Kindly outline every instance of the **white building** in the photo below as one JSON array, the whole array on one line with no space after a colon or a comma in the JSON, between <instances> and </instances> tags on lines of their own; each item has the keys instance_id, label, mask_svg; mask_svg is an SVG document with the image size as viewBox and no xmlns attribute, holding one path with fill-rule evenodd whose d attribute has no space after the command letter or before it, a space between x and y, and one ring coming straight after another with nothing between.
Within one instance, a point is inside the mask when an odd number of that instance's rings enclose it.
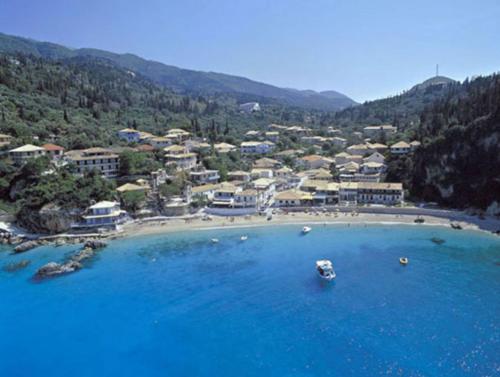
<instances>
[{"instance_id":1,"label":"white building","mask_svg":"<svg viewBox=\"0 0 500 377\"><path fill-rule=\"evenodd\" d=\"M103 148L96 147L83 150L78 150L68 151L65 155L68 161L75 164L77 174L83 174L87 171L94 170L98 170L104 176L109 178L117 176L119 171L119 156L111 151Z\"/></svg>"},{"instance_id":2,"label":"white building","mask_svg":"<svg viewBox=\"0 0 500 377\"><path fill-rule=\"evenodd\" d=\"M399 142L394 144L390 146L390 150L391 154L400 155L402 155L407 154L411 152L411 145L403 141L401 141Z\"/></svg>"},{"instance_id":3,"label":"white building","mask_svg":"<svg viewBox=\"0 0 500 377\"><path fill-rule=\"evenodd\" d=\"M240 146L240 150L242 154L266 154L271 152L274 150L275 144L271 142L267 141L262 142L258 141L250 141L248 142L242 142Z\"/></svg>"},{"instance_id":4,"label":"white building","mask_svg":"<svg viewBox=\"0 0 500 377\"><path fill-rule=\"evenodd\" d=\"M382 125L378 126L370 126L366 127L363 129L363 133L368 137L375 137L381 135L387 136L388 135L393 134L397 132L397 128L391 125Z\"/></svg>"},{"instance_id":5,"label":"white building","mask_svg":"<svg viewBox=\"0 0 500 377\"><path fill-rule=\"evenodd\" d=\"M258 102L250 102L242 104L239 105L239 109L241 112L248 113L257 112L261 110L260 106Z\"/></svg>"},{"instance_id":6,"label":"white building","mask_svg":"<svg viewBox=\"0 0 500 377\"><path fill-rule=\"evenodd\" d=\"M175 165L179 169L183 170L187 170L191 169L195 167L197 163L197 155L194 153L184 153L182 154L169 154L165 155L166 165Z\"/></svg>"},{"instance_id":7,"label":"white building","mask_svg":"<svg viewBox=\"0 0 500 377\"><path fill-rule=\"evenodd\" d=\"M90 227L95 227L110 226L115 225L123 221L126 215L126 211L121 210L119 202L109 201L101 201L89 207L86 214L82 216L84 222L83 226Z\"/></svg>"},{"instance_id":8,"label":"white building","mask_svg":"<svg viewBox=\"0 0 500 377\"><path fill-rule=\"evenodd\" d=\"M9 157L13 160L14 164L18 165L22 165L30 159L39 157L43 156L48 152L44 148L29 144L13 149L9 151Z\"/></svg>"},{"instance_id":9,"label":"white building","mask_svg":"<svg viewBox=\"0 0 500 377\"><path fill-rule=\"evenodd\" d=\"M141 131L129 128L124 128L126 129L119 130L117 134L119 138L126 141L130 143L133 142L139 142L141 137Z\"/></svg>"},{"instance_id":10,"label":"white building","mask_svg":"<svg viewBox=\"0 0 500 377\"><path fill-rule=\"evenodd\" d=\"M194 183L198 185L207 184L213 184L218 182L220 178L219 171L217 170L203 170L201 171L192 171L188 174L190 174L190 180Z\"/></svg>"}]
</instances>

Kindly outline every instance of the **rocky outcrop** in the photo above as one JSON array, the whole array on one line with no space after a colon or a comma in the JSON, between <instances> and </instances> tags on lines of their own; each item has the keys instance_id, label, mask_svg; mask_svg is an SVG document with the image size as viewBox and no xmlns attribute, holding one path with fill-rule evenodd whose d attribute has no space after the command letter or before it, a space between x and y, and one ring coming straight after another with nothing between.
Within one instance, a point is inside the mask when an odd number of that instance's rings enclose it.
<instances>
[{"instance_id":1,"label":"rocky outcrop","mask_svg":"<svg viewBox=\"0 0 500 377\"><path fill-rule=\"evenodd\" d=\"M83 267L83 263L94 257L97 251L108 245L104 241L96 240L88 240L84 245L83 249L80 250L74 254L64 263L51 262L45 265L38 270L35 275L35 279L41 279L53 277L78 271Z\"/></svg>"},{"instance_id":2,"label":"rocky outcrop","mask_svg":"<svg viewBox=\"0 0 500 377\"><path fill-rule=\"evenodd\" d=\"M42 233L55 234L65 232L71 228L71 224L75 221L76 217L72 211L66 210L52 204L47 204L38 211L32 211L26 214L21 213L18 217L19 224L25 228L37 233Z\"/></svg>"},{"instance_id":3,"label":"rocky outcrop","mask_svg":"<svg viewBox=\"0 0 500 377\"><path fill-rule=\"evenodd\" d=\"M40 245L39 241L26 241L15 247L14 250L17 253L24 252L39 246Z\"/></svg>"},{"instance_id":4,"label":"rocky outcrop","mask_svg":"<svg viewBox=\"0 0 500 377\"><path fill-rule=\"evenodd\" d=\"M54 262L50 262L43 266L36 272L35 277L37 279L41 279L60 275L74 272L82 268L82 264L76 261L71 260L67 262L62 264Z\"/></svg>"},{"instance_id":5,"label":"rocky outcrop","mask_svg":"<svg viewBox=\"0 0 500 377\"><path fill-rule=\"evenodd\" d=\"M28 260L20 260L22 261L6 264L3 268L4 271L9 272L13 272L17 271L26 267L30 264L30 261Z\"/></svg>"},{"instance_id":6,"label":"rocky outcrop","mask_svg":"<svg viewBox=\"0 0 500 377\"><path fill-rule=\"evenodd\" d=\"M85 242L84 247L85 248L89 248L94 250L106 247L107 245L108 244L104 241L100 240L89 240Z\"/></svg>"}]
</instances>

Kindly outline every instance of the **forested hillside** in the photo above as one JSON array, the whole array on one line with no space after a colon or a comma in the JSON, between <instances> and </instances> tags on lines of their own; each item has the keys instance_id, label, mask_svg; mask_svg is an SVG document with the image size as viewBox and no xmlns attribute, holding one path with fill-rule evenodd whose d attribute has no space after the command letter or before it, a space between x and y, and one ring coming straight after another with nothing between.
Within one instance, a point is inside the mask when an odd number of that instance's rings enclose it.
<instances>
[{"instance_id":1,"label":"forested hillside","mask_svg":"<svg viewBox=\"0 0 500 377\"><path fill-rule=\"evenodd\" d=\"M220 97L216 100L201 96L193 97L180 95L159 86L142 76L120 68L102 59L86 58L72 58L55 61L29 55L0 55L0 132L15 136L18 142L32 142L33 135L42 140L48 140L50 135L55 135L63 146L69 148L83 148L91 146L105 146L117 141L116 131L127 126L162 135L168 128L180 127L205 136L209 128L215 128L230 141L240 136L245 129L264 127L271 122L302 122L305 116L313 114L300 109L287 108L280 106L266 106L261 113L241 114L234 99Z\"/></svg>"},{"instance_id":2,"label":"forested hillside","mask_svg":"<svg viewBox=\"0 0 500 377\"><path fill-rule=\"evenodd\" d=\"M185 69L153 61L147 60L132 54L119 54L91 48L71 49L57 44L32 40L0 33L0 53L21 53L51 59L85 58L89 57L105 59L117 66L140 74L161 85L175 91L190 95L226 95L239 102L258 101L270 104L293 106L309 109L325 110L329 111L341 109L357 104L353 100L343 94L334 91L320 92L309 90L303 91L278 87L248 79L248 78L213 72L205 72Z\"/></svg>"},{"instance_id":3,"label":"forested hillside","mask_svg":"<svg viewBox=\"0 0 500 377\"><path fill-rule=\"evenodd\" d=\"M343 110L333 114L331 120L342 126L363 126L389 123L404 131L410 128L418 122L420 114L425 108L437 100L444 98L448 96L453 96L460 87L459 83L445 77L438 76L427 80L398 95L377 100L367 102L361 105Z\"/></svg>"},{"instance_id":4,"label":"forested hillside","mask_svg":"<svg viewBox=\"0 0 500 377\"><path fill-rule=\"evenodd\" d=\"M483 208L500 206L500 74L463 82L456 94L436 102L422 113L417 133L417 137L424 143L415 155L413 165L412 190L423 198L456 207L476 207Z\"/></svg>"}]
</instances>

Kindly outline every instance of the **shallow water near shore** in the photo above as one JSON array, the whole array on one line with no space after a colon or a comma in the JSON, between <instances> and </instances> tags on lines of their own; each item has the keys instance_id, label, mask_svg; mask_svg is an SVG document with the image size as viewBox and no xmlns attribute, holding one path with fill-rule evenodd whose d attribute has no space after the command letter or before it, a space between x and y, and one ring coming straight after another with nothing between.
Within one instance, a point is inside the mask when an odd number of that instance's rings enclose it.
<instances>
[{"instance_id":1,"label":"shallow water near shore","mask_svg":"<svg viewBox=\"0 0 500 377\"><path fill-rule=\"evenodd\" d=\"M38 283L31 279L37 268L50 261L60 261L81 246L42 247L14 256L8 247L0 245L0 376L357 376L491 376L500 374L500 237L469 231L456 231L442 227L314 225L311 234L300 235L301 225L291 226L211 230L126 238L113 241L83 271ZM329 283L320 279L315 272L315 260L328 257L334 264L338 279ZM31 260L29 266L14 272L3 271L1 266L21 260ZM398 259L402 256L409 257L409 265L401 266ZM239 241L242 234L249 235L246 242ZM210 238L219 238L219 244L211 244ZM445 240L440 244L433 242L432 238Z\"/></svg>"}]
</instances>

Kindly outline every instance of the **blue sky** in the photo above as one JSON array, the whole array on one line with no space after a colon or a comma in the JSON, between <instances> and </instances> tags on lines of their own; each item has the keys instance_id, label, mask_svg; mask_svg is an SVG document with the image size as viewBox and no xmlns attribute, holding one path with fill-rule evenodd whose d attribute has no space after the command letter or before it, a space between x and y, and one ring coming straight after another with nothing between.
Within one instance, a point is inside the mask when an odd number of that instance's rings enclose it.
<instances>
[{"instance_id":1,"label":"blue sky","mask_svg":"<svg viewBox=\"0 0 500 377\"><path fill-rule=\"evenodd\" d=\"M395 0L211 0L80 0L0 0L0 32L59 43L71 47L93 47L119 52L131 52L143 57L186 68L235 74L280 86L320 90L335 89L361 101L395 94L433 75L436 63L440 64L440 73L458 79L480 74L488 74L500 70L500 0L419 0L415 1Z\"/></svg>"}]
</instances>

